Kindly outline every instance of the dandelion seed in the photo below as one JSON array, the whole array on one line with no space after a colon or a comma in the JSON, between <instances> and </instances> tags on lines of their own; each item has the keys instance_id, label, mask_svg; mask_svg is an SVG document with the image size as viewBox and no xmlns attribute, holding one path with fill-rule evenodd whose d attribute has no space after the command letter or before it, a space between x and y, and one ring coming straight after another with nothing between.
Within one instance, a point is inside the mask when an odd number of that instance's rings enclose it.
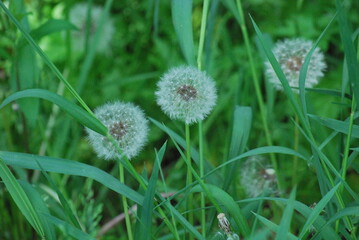
<instances>
[{"instance_id":1,"label":"dandelion seed","mask_svg":"<svg viewBox=\"0 0 359 240\"><path fill-rule=\"evenodd\" d=\"M98 30L98 26L100 21L103 10L103 8L98 6L92 6L89 12L88 9L89 5L85 3L80 3L75 5L70 11L69 16L69 20L80 30L76 31L72 31L72 39L73 49L79 52L83 52L85 48L85 43L87 31L87 13L91 14L89 30L89 46L93 43L96 31ZM108 17L103 25L102 34L99 41L96 51L99 52L105 52L108 48L110 42L112 38L114 31L114 26L112 20Z\"/></svg>"},{"instance_id":2,"label":"dandelion seed","mask_svg":"<svg viewBox=\"0 0 359 240\"><path fill-rule=\"evenodd\" d=\"M142 110L131 103L123 103L118 101L116 102L106 104L96 109L95 114L102 123L108 128L109 132L117 142L121 150L123 155L130 159L137 155L142 148L146 141L148 130L148 123ZM105 137L87 128L88 136L89 140L98 156L107 160L123 157L116 150L112 143Z\"/></svg>"},{"instance_id":3,"label":"dandelion seed","mask_svg":"<svg viewBox=\"0 0 359 240\"><path fill-rule=\"evenodd\" d=\"M274 169L270 167L270 165L266 163L266 159L260 156L254 156L247 159L243 164L241 169L240 178L241 184L245 190L248 196L255 197L263 193L268 194L272 193L276 191L276 174Z\"/></svg>"},{"instance_id":4,"label":"dandelion seed","mask_svg":"<svg viewBox=\"0 0 359 240\"><path fill-rule=\"evenodd\" d=\"M217 97L215 85L213 79L203 72L193 67L187 66L179 66L171 69L163 75L157 85L158 89L156 92L157 102L161 108L171 119L175 119L183 121L187 124L191 124L204 119L211 111L215 105Z\"/></svg>"},{"instance_id":5,"label":"dandelion seed","mask_svg":"<svg viewBox=\"0 0 359 240\"><path fill-rule=\"evenodd\" d=\"M294 87L299 87L299 76L301 68L304 62L306 56L310 50L314 42L298 38L296 39L285 39L284 41L280 41L276 43L273 49L273 53L281 67L284 74L288 80L289 86ZM319 80L324 76L323 72L326 68L326 64L324 60L324 56L320 49L316 48L313 53L310 60L306 77L305 86L307 88L311 88L317 84L318 84ZM266 74L270 82L274 84L275 88L279 90L284 90L281 83L270 63L268 60L265 64L266 68Z\"/></svg>"}]
</instances>

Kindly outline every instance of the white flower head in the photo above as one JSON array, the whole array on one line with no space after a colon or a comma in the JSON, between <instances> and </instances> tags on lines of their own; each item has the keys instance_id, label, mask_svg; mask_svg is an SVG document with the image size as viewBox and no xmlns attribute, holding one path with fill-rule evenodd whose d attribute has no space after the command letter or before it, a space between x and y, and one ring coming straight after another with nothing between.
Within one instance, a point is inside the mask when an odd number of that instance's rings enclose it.
<instances>
[{"instance_id":1,"label":"white flower head","mask_svg":"<svg viewBox=\"0 0 359 240\"><path fill-rule=\"evenodd\" d=\"M73 50L81 52L85 50L85 45L87 26L87 19L88 13L90 14L89 39L89 46L94 42L95 34L98 28L103 10L103 8L99 6L92 6L89 11L89 5L86 3L80 3L73 6L69 13L69 19L79 30L72 31L72 38ZM105 22L103 26L102 32L96 51L99 52L105 52L108 48L110 42L112 38L114 31L114 25L111 19L108 17Z\"/></svg>"},{"instance_id":2,"label":"white flower head","mask_svg":"<svg viewBox=\"0 0 359 240\"><path fill-rule=\"evenodd\" d=\"M243 164L241 168L240 179L241 184L249 197L255 197L263 193L267 194L276 192L276 173L274 169L268 164L266 159L260 156L252 156L247 159Z\"/></svg>"},{"instance_id":3,"label":"white flower head","mask_svg":"<svg viewBox=\"0 0 359 240\"><path fill-rule=\"evenodd\" d=\"M273 49L273 53L281 67L283 72L287 79L290 87L299 87L299 76L301 68L304 62L306 56L310 50L313 44L312 41L299 38L294 39L286 39L283 41L278 41L275 45ZM320 78L324 76L323 72L326 68L326 64L324 60L324 56L318 47L314 51L312 55L310 60L306 77L305 86L307 88L311 88L319 82ZM274 84L275 88L279 90L283 90L282 84L276 74L269 61L266 61L265 65L266 67L266 73L270 82Z\"/></svg>"},{"instance_id":4,"label":"white flower head","mask_svg":"<svg viewBox=\"0 0 359 240\"><path fill-rule=\"evenodd\" d=\"M117 100L116 102L108 103L97 108L94 113L103 124L108 128L109 132L117 142L121 150L123 155L130 159L137 155L144 145L146 141L148 132L148 122L142 110L138 107L131 103L123 103ZM87 128L88 136L89 140L98 156L107 160L114 159L122 157L116 150L112 143L104 136Z\"/></svg>"},{"instance_id":5,"label":"white flower head","mask_svg":"<svg viewBox=\"0 0 359 240\"><path fill-rule=\"evenodd\" d=\"M188 66L179 66L171 69L163 75L157 85L158 89L155 93L157 97L157 102L161 108L171 119L175 119L183 121L187 124L191 124L204 119L211 111L215 105L217 98L216 89L214 81L210 76L194 67Z\"/></svg>"}]
</instances>

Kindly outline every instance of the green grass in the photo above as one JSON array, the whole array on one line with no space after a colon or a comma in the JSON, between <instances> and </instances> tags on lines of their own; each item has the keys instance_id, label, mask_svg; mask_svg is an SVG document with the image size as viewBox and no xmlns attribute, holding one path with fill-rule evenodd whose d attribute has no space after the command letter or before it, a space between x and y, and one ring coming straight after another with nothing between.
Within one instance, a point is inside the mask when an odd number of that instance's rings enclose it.
<instances>
[{"instance_id":1,"label":"green grass","mask_svg":"<svg viewBox=\"0 0 359 240\"><path fill-rule=\"evenodd\" d=\"M87 1L104 8L95 26L87 27L84 38L85 52L80 51L71 43L79 39L72 34L78 27L69 21L69 12L77 1L0 1L0 239L158 239L229 239L236 234L243 239L359 239L359 186L358 140L359 72L358 3L354 1L298 1L294 3L282 1L203 0ZM191 65L209 74L216 80L218 103L206 119L190 126L171 119L160 111L155 98L156 84L162 74L172 66ZM150 121L150 132L147 144L140 154L131 161L125 157L115 161L105 161L97 157L87 140L84 128L90 128L113 142L118 153L122 151L106 127L93 113L93 108L114 100L133 102L144 110ZM291 88L284 72L271 50L277 40L299 37L312 40L314 44L305 58L300 71L298 88ZM305 86L311 58L318 47L324 52L327 68L319 84L311 89ZM242 165L260 155L265 159L257 173L257 182L244 182ZM268 168L275 170L274 188L263 185L258 196L250 196L247 188L258 187L258 179L268 176ZM284 91L275 91L264 72L264 61L269 61L282 84ZM116 26L105 51L98 52L111 22ZM230 233L219 228L217 215L224 212L230 224Z\"/></svg>"}]
</instances>

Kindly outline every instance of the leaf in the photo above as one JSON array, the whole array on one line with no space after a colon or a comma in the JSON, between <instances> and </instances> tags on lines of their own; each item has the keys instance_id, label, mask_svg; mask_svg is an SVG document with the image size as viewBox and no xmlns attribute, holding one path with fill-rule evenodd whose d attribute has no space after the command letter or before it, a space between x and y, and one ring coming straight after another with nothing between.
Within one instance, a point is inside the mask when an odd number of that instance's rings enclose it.
<instances>
[{"instance_id":1,"label":"leaf","mask_svg":"<svg viewBox=\"0 0 359 240\"><path fill-rule=\"evenodd\" d=\"M49 35L53 33L62 31L67 30L75 30L78 28L77 27L68 21L63 19L50 19L39 27L31 31L30 34L33 38L33 39L38 40L45 36Z\"/></svg>"},{"instance_id":2,"label":"leaf","mask_svg":"<svg viewBox=\"0 0 359 240\"><path fill-rule=\"evenodd\" d=\"M249 107L236 106L234 112L232 130L232 134L230 146L228 160L242 153L246 147L251 127L252 119L252 109ZM235 179L234 175L236 170L238 166L236 163L234 166L227 166L226 171L223 187L224 190L227 190L231 183L233 179Z\"/></svg>"},{"instance_id":3,"label":"leaf","mask_svg":"<svg viewBox=\"0 0 359 240\"><path fill-rule=\"evenodd\" d=\"M359 66L357 58L357 54L352 37L353 34L349 26L348 20L342 1L337 0L336 2L338 15L339 28L344 50L346 62L347 73L352 86L352 90L354 93L356 100L358 108L359 104Z\"/></svg>"},{"instance_id":4,"label":"leaf","mask_svg":"<svg viewBox=\"0 0 359 240\"><path fill-rule=\"evenodd\" d=\"M269 228L271 231L276 232L278 231L279 227L278 225L263 217L255 213L253 213L258 220L262 222L265 226ZM288 233L283 240L289 238L291 240L298 240L298 238L292 234L290 233Z\"/></svg>"},{"instance_id":5,"label":"leaf","mask_svg":"<svg viewBox=\"0 0 359 240\"><path fill-rule=\"evenodd\" d=\"M66 235L74 237L75 239L82 240L96 240L96 238L92 237L81 230L73 226L66 222L62 221L62 220L51 215L46 213L42 213L43 216L47 218L46 219L52 223L57 227L61 229Z\"/></svg>"},{"instance_id":6,"label":"leaf","mask_svg":"<svg viewBox=\"0 0 359 240\"><path fill-rule=\"evenodd\" d=\"M337 120L336 119L321 117L315 115L309 114L308 115L308 116L325 126L338 132L345 133L343 134L348 134L349 126L349 122ZM359 138L359 126L357 125L353 125L352 132L352 137Z\"/></svg>"},{"instance_id":7,"label":"leaf","mask_svg":"<svg viewBox=\"0 0 359 240\"><path fill-rule=\"evenodd\" d=\"M172 16L173 24L184 56L186 60L188 65L195 65L195 57L194 48L192 24L192 0L172 0L171 2Z\"/></svg>"},{"instance_id":8,"label":"leaf","mask_svg":"<svg viewBox=\"0 0 359 240\"><path fill-rule=\"evenodd\" d=\"M151 235L152 217L154 205L154 199L156 188L156 184L158 179L158 175L160 167L164 154L166 147L167 144L165 143L156 155L156 158L147 190L144 197L144 200L142 209L139 223L140 225L138 236L136 236L136 239L144 240L151 239Z\"/></svg>"},{"instance_id":9,"label":"leaf","mask_svg":"<svg viewBox=\"0 0 359 240\"><path fill-rule=\"evenodd\" d=\"M290 235L289 229L293 214L295 197L296 195L296 186L292 191L286 207L283 214L280 225L277 231L277 235L275 239L278 240L286 239L286 236Z\"/></svg>"},{"instance_id":10,"label":"leaf","mask_svg":"<svg viewBox=\"0 0 359 240\"><path fill-rule=\"evenodd\" d=\"M306 233L312 224L315 220L320 214L324 208L332 198L338 189L340 185L340 183L339 183L328 192L320 201L315 207L311 213L307 218L307 220L302 229L299 235L299 238L303 238Z\"/></svg>"},{"instance_id":11,"label":"leaf","mask_svg":"<svg viewBox=\"0 0 359 240\"><path fill-rule=\"evenodd\" d=\"M46 204L42 198L41 197L38 191L29 183L25 181L21 180L17 181L19 182L34 207L34 208L37 213L42 212L49 214L49 211ZM53 225L48 222L41 214L38 214L42 226L43 226L44 229L45 237L47 240L55 240L56 238L55 231Z\"/></svg>"},{"instance_id":12,"label":"leaf","mask_svg":"<svg viewBox=\"0 0 359 240\"><path fill-rule=\"evenodd\" d=\"M21 212L36 231L41 237L44 237L44 230L41 222L34 207L25 192L9 169L6 165L6 158L3 158L3 156L0 156L0 176L7 189Z\"/></svg>"},{"instance_id":13,"label":"leaf","mask_svg":"<svg viewBox=\"0 0 359 240\"><path fill-rule=\"evenodd\" d=\"M61 96L46 90L42 89L29 89L20 91L13 94L6 98L0 106L0 109L9 103L16 100L23 98L39 98L47 100L59 106L63 110L69 114L77 120L83 125L105 136L107 135L107 129L100 121L80 107Z\"/></svg>"},{"instance_id":14,"label":"leaf","mask_svg":"<svg viewBox=\"0 0 359 240\"><path fill-rule=\"evenodd\" d=\"M109 174L95 167L82 163L65 159L41 156L29 154L21 153L0 151L0 156L8 165L21 167L21 168L41 170L38 164L39 161L44 171L66 174L87 177L95 180L99 182L110 189L141 205L142 205L143 201L143 196L138 193L132 189L123 184L118 180Z\"/></svg>"}]
</instances>

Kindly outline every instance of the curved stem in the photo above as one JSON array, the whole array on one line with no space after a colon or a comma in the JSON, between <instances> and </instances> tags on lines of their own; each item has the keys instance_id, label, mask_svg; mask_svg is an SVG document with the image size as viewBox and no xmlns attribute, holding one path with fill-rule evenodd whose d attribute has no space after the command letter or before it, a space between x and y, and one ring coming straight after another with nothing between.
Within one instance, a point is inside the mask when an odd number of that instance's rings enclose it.
<instances>
[{"instance_id":1,"label":"curved stem","mask_svg":"<svg viewBox=\"0 0 359 240\"><path fill-rule=\"evenodd\" d=\"M126 197L122 195L121 197L122 199L122 203L125 215L126 228L127 230L128 238L129 240L133 240L133 238L131 222L129 214L128 207L127 199ZM124 184L125 184L124 175L124 169L123 165L119 162L118 163L119 168L120 182Z\"/></svg>"}]
</instances>

